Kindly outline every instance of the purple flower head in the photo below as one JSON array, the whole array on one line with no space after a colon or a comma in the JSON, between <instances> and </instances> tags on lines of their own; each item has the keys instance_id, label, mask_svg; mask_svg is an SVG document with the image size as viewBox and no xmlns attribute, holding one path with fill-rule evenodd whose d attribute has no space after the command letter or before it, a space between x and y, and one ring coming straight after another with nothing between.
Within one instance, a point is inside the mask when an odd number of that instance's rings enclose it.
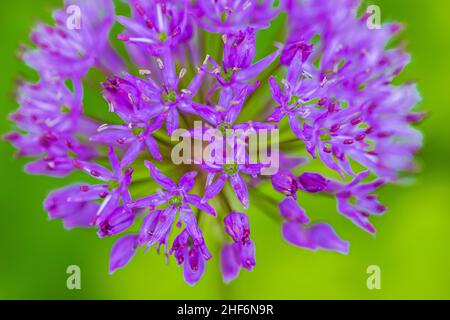
<instances>
[{"instance_id":1,"label":"purple flower head","mask_svg":"<svg viewBox=\"0 0 450 320\"><path fill-rule=\"evenodd\" d=\"M227 283L235 279L239 274L241 267L251 271L256 264L255 255L255 246L253 242L250 238L250 229L248 217L245 214L234 212L224 218L225 228L226 232L230 235L234 242L232 245L225 245L222 250L221 259L222 272L225 282Z\"/></svg>"},{"instance_id":2,"label":"purple flower head","mask_svg":"<svg viewBox=\"0 0 450 320\"><path fill-rule=\"evenodd\" d=\"M250 194L256 197L256 205L264 203L263 211L274 210L269 204L278 203L282 238L294 246L314 251L329 250L345 254L349 252L349 243L341 239L332 226L316 219L321 206L309 207L304 198L320 195L336 198L338 212L369 233L376 233L370 218L387 210L378 200L376 192L382 185L395 182L407 172L417 170L414 157L422 145L422 134L413 126L427 115L414 108L422 99L415 83L400 84L397 77L411 59L402 46L392 45L391 39L399 34L401 26L392 22L375 31L367 27L368 14L358 16L360 0L282 0L127 0L132 13L127 17L116 17L112 0L68 0L53 14L54 25L39 24L30 35L35 48L25 48L21 56L38 74L38 83L20 83L17 96L19 107L10 117L16 127L4 136L17 150L17 156L32 158L25 168L27 173L63 177L77 170L83 171L99 183L75 183L49 193L43 204L51 219L61 219L66 228L94 227L101 238L119 235L111 250L110 273L126 266L140 247L151 249L183 266L184 280L194 286L204 274L207 261L213 257L206 244L215 233L203 233L204 214L217 218L216 208L224 218L222 237L228 235L232 241L221 248L221 268L225 283L234 280L243 268L252 271L256 264L255 245L250 236L250 221L246 214L232 211L236 204L228 198L227 180L244 209L250 209ZM130 58L122 60L110 44L110 32L117 20L125 29L119 36ZM102 92L93 84L92 68L103 74ZM287 17L276 21L277 30L265 31L280 12ZM308 161L317 172L296 171ZM92 104L94 92L107 101L102 105ZM329 168L339 175L337 179L325 174ZM164 174L149 159L157 160ZM130 61L128 70L122 61Z\"/></svg>"}]
</instances>

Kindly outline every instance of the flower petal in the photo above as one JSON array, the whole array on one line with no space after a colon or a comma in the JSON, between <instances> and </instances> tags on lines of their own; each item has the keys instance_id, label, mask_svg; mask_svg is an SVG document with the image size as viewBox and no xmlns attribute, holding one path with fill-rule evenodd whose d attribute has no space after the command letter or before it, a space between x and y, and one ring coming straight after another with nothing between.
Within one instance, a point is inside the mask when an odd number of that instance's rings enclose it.
<instances>
[{"instance_id":1,"label":"flower petal","mask_svg":"<svg viewBox=\"0 0 450 320\"><path fill-rule=\"evenodd\" d=\"M281 215L288 220L291 221L297 222L303 224L309 223L309 219L305 212L306 211L302 208L300 206L294 198L290 197L286 197L283 201L279 203L279 207Z\"/></svg>"},{"instance_id":2,"label":"flower petal","mask_svg":"<svg viewBox=\"0 0 450 320\"><path fill-rule=\"evenodd\" d=\"M248 209L249 203L249 199L247 186L243 178L239 174L235 174L230 176L230 182L237 197L244 207L246 209Z\"/></svg>"},{"instance_id":3,"label":"flower petal","mask_svg":"<svg viewBox=\"0 0 450 320\"><path fill-rule=\"evenodd\" d=\"M283 224L282 233L285 240L291 244L296 246L314 251L321 249L339 252L346 255L349 251L349 243L340 239L336 234L331 226L327 224L321 223L314 225L310 227L306 227L298 223L292 222L287 222Z\"/></svg>"},{"instance_id":4,"label":"flower petal","mask_svg":"<svg viewBox=\"0 0 450 320\"><path fill-rule=\"evenodd\" d=\"M122 268L128 264L131 259L134 255L136 251L137 235L127 235L117 240L113 246L111 251L110 262L110 274L114 273L118 269Z\"/></svg>"}]
</instances>

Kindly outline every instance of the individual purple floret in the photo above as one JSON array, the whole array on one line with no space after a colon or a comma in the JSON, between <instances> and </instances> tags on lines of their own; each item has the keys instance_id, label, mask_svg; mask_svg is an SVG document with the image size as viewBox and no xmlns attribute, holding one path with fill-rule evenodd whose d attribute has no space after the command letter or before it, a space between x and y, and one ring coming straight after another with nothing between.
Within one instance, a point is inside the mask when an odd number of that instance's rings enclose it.
<instances>
[{"instance_id":1,"label":"individual purple floret","mask_svg":"<svg viewBox=\"0 0 450 320\"><path fill-rule=\"evenodd\" d=\"M255 251L255 247L254 243L250 238L250 229L248 217L242 213L233 212L224 218L225 230L235 243L231 244L227 244L223 247L221 255L221 264L223 277L225 282L228 283L235 279L239 275L241 267L251 271L252 271L256 264Z\"/></svg>"},{"instance_id":2,"label":"individual purple floret","mask_svg":"<svg viewBox=\"0 0 450 320\"><path fill-rule=\"evenodd\" d=\"M215 91L219 87L238 87L245 84L259 75L276 60L281 50L278 50L266 57L254 63L253 62L256 55L256 47L255 30L251 28L246 28L234 34L225 34L221 37L224 43L224 49L222 65L216 62L212 57L208 56L205 62L208 62L212 66L208 69L206 65L202 69L216 78L218 83L213 88L210 93ZM258 81L255 86L259 85Z\"/></svg>"},{"instance_id":3,"label":"individual purple floret","mask_svg":"<svg viewBox=\"0 0 450 320\"><path fill-rule=\"evenodd\" d=\"M185 281L192 286L196 284L200 280L204 273L205 269L205 262L213 257L211 255L203 243L199 245L197 240L190 234L189 229L186 229L176 237L170 251L176 259L179 265L183 265L183 272ZM200 231L199 235L203 241L203 237Z\"/></svg>"},{"instance_id":4,"label":"individual purple floret","mask_svg":"<svg viewBox=\"0 0 450 320\"><path fill-rule=\"evenodd\" d=\"M140 0L128 0L129 4L132 9L132 17L118 17L118 21L126 28L126 32L120 35L119 38L127 43L141 47L141 49L155 56L159 56L168 49L175 50L181 44L188 42L191 38L193 34L193 27L188 15L188 0L159 0L154 3ZM136 61L140 61L144 64L148 63L148 58L130 47L135 56Z\"/></svg>"},{"instance_id":5,"label":"individual purple floret","mask_svg":"<svg viewBox=\"0 0 450 320\"><path fill-rule=\"evenodd\" d=\"M85 185L77 184L58 190L52 192L44 202L44 208L49 214L49 219L62 219L66 229L71 229L77 227L92 227L92 223L95 219L100 206L100 205L92 201L108 194L108 186L106 185L89 186Z\"/></svg>"},{"instance_id":6,"label":"individual purple floret","mask_svg":"<svg viewBox=\"0 0 450 320\"><path fill-rule=\"evenodd\" d=\"M103 95L110 105L110 111L117 114L132 128L138 126L148 126L148 121L158 116L162 116L165 118L154 120L159 125L165 119L167 132L170 137L179 127L179 117L180 112L191 113L196 113L193 108L193 98L200 88L204 73L200 71L196 74L190 84L184 89L179 89L180 82L186 73L186 69L181 69L178 75L175 72L175 64L171 55L166 53L163 59L158 58L157 61L158 68L162 79L160 83L156 82L151 76L149 70L144 71L146 79L139 78L134 76L125 74L123 78L117 76L109 80L109 82L103 84L105 90ZM148 131L155 131L159 129L159 126L152 126Z\"/></svg>"},{"instance_id":7,"label":"individual purple floret","mask_svg":"<svg viewBox=\"0 0 450 320\"><path fill-rule=\"evenodd\" d=\"M366 183L360 183L369 176L370 172L366 171L359 174L349 184L344 184L340 182L332 181L324 191L325 192L335 195L337 202L338 211L343 215L348 218L358 226L370 233L375 233L376 231L372 224L369 222L369 218L373 215L382 215L387 209L377 199L377 195L371 194L385 184L385 180L379 179Z\"/></svg>"},{"instance_id":8,"label":"individual purple floret","mask_svg":"<svg viewBox=\"0 0 450 320\"><path fill-rule=\"evenodd\" d=\"M128 188L132 181L133 169L129 168L125 170L122 169L120 162L113 148L109 147L108 156L112 169L111 171L102 166L95 163L78 160L73 161L75 167L83 171L89 175L108 184L109 190L98 195L103 199L102 204L97 212L92 224L99 227L99 234L101 237L110 236L121 232L127 229L133 222L134 216L127 205L131 203L132 199ZM96 186L84 186L88 193L91 188L96 188ZM93 200L99 199L95 197ZM123 206L119 206L121 202ZM118 225L125 224L126 225L118 226Z\"/></svg>"},{"instance_id":9,"label":"individual purple floret","mask_svg":"<svg viewBox=\"0 0 450 320\"><path fill-rule=\"evenodd\" d=\"M274 0L196 0L194 7L194 15L200 26L210 32L226 34L227 33L234 33L249 27L256 29L261 29L269 27L271 21L277 16L280 11L274 7Z\"/></svg>"},{"instance_id":10,"label":"individual purple floret","mask_svg":"<svg viewBox=\"0 0 450 320\"><path fill-rule=\"evenodd\" d=\"M180 180L178 186L174 181L167 177L159 171L153 163L146 161L145 162L146 167L150 170L150 174L152 178L158 185L165 190L158 190L158 192L147 197L136 200L128 206L134 208L152 208L160 206L164 204L169 205L169 209L168 213L174 213L182 206L187 205L191 205L198 209L203 211L213 216L216 215L215 209L205 202L201 201L200 197L194 194L189 193L193 188L195 184L196 171L189 172L183 175Z\"/></svg>"}]
</instances>

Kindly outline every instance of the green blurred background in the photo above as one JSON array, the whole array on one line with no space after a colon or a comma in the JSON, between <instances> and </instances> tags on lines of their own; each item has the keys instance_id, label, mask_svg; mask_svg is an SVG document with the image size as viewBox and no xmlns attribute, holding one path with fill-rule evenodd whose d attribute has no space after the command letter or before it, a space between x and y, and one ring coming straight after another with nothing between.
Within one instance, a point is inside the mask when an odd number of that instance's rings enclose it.
<instances>
[{"instance_id":1,"label":"green blurred background","mask_svg":"<svg viewBox=\"0 0 450 320\"><path fill-rule=\"evenodd\" d=\"M256 207L250 211L253 237L257 245L257 268L251 273L243 271L237 281L229 285L222 284L217 259L209 261L204 279L193 289L183 282L181 272L172 259L166 267L163 258L152 251L146 254L140 251L128 267L112 276L108 275L108 260L112 239L99 240L93 232L85 230L65 231L59 221L49 222L41 203L50 190L65 185L62 180L30 176L23 173L24 160L13 159L13 148L4 142L0 143L1 162L0 249L0 299L292 299L391 299L395 298L432 299L450 299L450 169L449 133L450 129L450 58L450 1L384 0L370 2L381 6L384 21L402 21L407 27L403 35L414 60L401 77L417 81L424 98L423 109L430 111L430 117L419 127L425 132L425 146L419 157L421 170L412 186L391 186L382 190L381 199L390 209L384 217L373 219L379 231L376 237L371 237L337 214L332 200L306 198L304 206L330 221L343 238L352 242L351 253L347 256L323 252L313 253L286 245L280 237L280 226ZM38 19L48 21L52 9L61 4L56 0L19 0L0 3L1 50L0 55L0 115L1 133L7 132L13 127L6 119L7 115L17 107L14 101L15 81L19 75L28 75L29 71L16 57L19 45L26 40L31 28ZM79 292L66 289L66 268L72 264L81 266L82 288ZM366 268L370 265L381 266L382 290L369 291L366 286ZM213 245L211 249L216 257L218 248Z\"/></svg>"}]
</instances>

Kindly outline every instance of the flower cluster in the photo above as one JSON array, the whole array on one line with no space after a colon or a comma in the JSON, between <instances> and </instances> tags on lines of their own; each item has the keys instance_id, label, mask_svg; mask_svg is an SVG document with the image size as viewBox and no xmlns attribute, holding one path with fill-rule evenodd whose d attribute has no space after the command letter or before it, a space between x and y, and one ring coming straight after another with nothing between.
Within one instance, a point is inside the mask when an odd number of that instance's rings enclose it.
<instances>
[{"instance_id":1,"label":"flower cluster","mask_svg":"<svg viewBox=\"0 0 450 320\"><path fill-rule=\"evenodd\" d=\"M23 52L23 60L41 76L38 83L21 83L18 92L19 110L10 116L17 128L5 137L18 149L17 156L34 158L26 167L27 173L63 177L80 170L94 182L70 185L50 193L43 204L51 219L62 219L66 228L85 227L97 229L99 237L120 236L111 250L110 273L125 266L140 247L163 249L167 257L173 256L182 268L185 281L193 286L200 280L212 255L201 227L205 213L221 224L231 243L222 243L221 262L224 281L229 282L237 277L241 269L253 270L256 264L255 242L251 238L249 217L243 212L249 208L251 191L269 183L282 199L272 207L281 214L283 238L290 244L310 250L329 250L347 254L350 243L341 239L330 224L316 221L300 204L299 193L322 194L335 198L338 212L369 233L376 233L370 216L383 214L387 209L377 201L376 191L386 183L395 183L404 173L415 169L414 156L422 144L421 133L413 127L425 114L412 111L421 99L413 83L394 85L393 80L410 61L402 46L387 46L402 28L397 24L384 24L381 29L373 30L367 27L367 15L358 16L359 0L261 0L128 0L130 17L116 16L112 0L65 0L64 7L79 6L80 28L67 28L67 10L54 12L54 25L39 24L31 34L32 47ZM215 149L211 156L178 166L171 161L172 137L181 129L195 133L197 121L202 121L201 127L216 134L194 138L202 149ZM278 150L279 168L267 180L264 171L268 167L262 156L251 162L250 139L260 133L280 130L283 141L276 141L280 149L270 151L271 158ZM105 73L103 89L104 106L96 106L106 117L89 117L83 95L91 68ZM276 24L285 27L286 39L262 38L265 43L273 41L273 49L257 52L257 38ZM308 172L305 164L308 158L322 168L320 172ZM125 29L113 40L110 34L115 21ZM124 45L129 56L121 58L112 45ZM224 141L214 138L229 131L239 133ZM259 195L274 203L273 197L258 190Z\"/></svg>"}]
</instances>

